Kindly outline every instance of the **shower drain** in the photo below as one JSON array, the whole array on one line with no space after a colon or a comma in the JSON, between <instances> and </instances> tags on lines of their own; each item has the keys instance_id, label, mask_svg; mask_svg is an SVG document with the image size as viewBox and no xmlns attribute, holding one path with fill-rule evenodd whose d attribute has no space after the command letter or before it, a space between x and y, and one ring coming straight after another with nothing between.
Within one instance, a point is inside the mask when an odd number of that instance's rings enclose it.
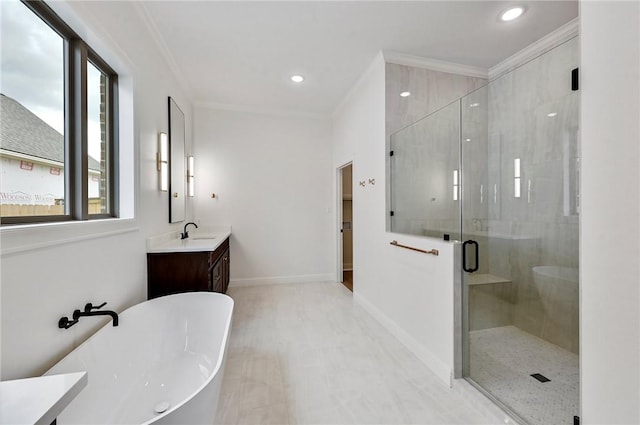
<instances>
[{"instance_id":1,"label":"shower drain","mask_svg":"<svg viewBox=\"0 0 640 425\"><path fill-rule=\"evenodd\" d=\"M530 376L543 383L550 382L551 380L543 375L539 373L533 373L535 374L531 374Z\"/></svg>"},{"instance_id":2,"label":"shower drain","mask_svg":"<svg viewBox=\"0 0 640 425\"><path fill-rule=\"evenodd\" d=\"M158 414L160 414L164 412L169 409L170 405L168 402L164 401L157 404L156 405L154 409L154 411Z\"/></svg>"}]
</instances>

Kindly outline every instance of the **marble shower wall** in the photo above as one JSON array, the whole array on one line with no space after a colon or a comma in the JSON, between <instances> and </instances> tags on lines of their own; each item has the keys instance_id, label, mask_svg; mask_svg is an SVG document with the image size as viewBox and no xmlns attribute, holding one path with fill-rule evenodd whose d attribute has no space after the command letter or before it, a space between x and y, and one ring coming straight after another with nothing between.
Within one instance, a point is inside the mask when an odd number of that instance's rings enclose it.
<instances>
[{"instance_id":1,"label":"marble shower wall","mask_svg":"<svg viewBox=\"0 0 640 425\"><path fill-rule=\"evenodd\" d=\"M391 63L386 63L386 131L387 137L392 134L420 120L434 112L439 110L462 97L487 84L487 79L472 77ZM400 93L408 91L412 94L407 97L401 97Z\"/></svg>"}]
</instances>

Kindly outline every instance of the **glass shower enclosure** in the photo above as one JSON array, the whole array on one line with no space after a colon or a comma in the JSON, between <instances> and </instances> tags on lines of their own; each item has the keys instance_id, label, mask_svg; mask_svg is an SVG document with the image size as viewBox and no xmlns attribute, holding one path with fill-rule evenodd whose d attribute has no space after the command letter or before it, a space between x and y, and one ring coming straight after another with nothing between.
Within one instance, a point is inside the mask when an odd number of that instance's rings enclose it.
<instances>
[{"instance_id":1,"label":"glass shower enclosure","mask_svg":"<svg viewBox=\"0 0 640 425\"><path fill-rule=\"evenodd\" d=\"M570 423L579 413L578 221L580 210L580 153L578 120L579 92L572 89L572 73L579 65L577 36L492 81L487 85L391 136L390 180L391 231L437 237L447 235L462 242L462 376L523 422L536 425Z\"/></svg>"}]
</instances>

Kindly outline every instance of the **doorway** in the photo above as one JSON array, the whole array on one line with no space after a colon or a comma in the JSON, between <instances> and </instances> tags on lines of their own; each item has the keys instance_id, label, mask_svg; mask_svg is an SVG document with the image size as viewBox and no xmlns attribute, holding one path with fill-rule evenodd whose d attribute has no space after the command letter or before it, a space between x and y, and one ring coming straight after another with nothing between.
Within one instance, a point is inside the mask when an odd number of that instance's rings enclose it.
<instances>
[{"instance_id":1,"label":"doorway","mask_svg":"<svg viewBox=\"0 0 640 425\"><path fill-rule=\"evenodd\" d=\"M340 246L339 271L340 282L353 293L353 218L352 163L339 168L340 191L339 204L340 213L339 218Z\"/></svg>"}]
</instances>

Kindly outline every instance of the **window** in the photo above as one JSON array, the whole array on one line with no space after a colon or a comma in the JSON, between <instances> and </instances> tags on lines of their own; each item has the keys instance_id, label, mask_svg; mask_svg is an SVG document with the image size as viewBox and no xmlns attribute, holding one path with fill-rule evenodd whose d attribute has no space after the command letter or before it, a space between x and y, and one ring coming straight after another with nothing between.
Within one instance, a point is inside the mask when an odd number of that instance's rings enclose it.
<instances>
[{"instance_id":1,"label":"window","mask_svg":"<svg viewBox=\"0 0 640 425\"><path fill-rule=\"evenodd\" d=\"M110 159L109 128L107 124L109 120L109 100L111 96L108 91L111 76L101 68L105 66L94 65L89 59L87 63L87 128L88 158L86 172L90 178L88 191L89 201L88 214L107 214L110 210L110 199L109 195L111 187L110 178L113 173L109 170L111 163Z\"/></svg>"},{"instance_id":2,"label":"window","mask_svg":"<svg viewBox=\"0 0 640 425\"><path fill-rule=\"evenodd\" d=\"M1 0L0 4L1 36L2 40L0 78L0 213L2 224L32 223L50 221L83 220L118 216L117 189L117 78L115 72L42 1Z\"/></svg>"}]
</instances>

